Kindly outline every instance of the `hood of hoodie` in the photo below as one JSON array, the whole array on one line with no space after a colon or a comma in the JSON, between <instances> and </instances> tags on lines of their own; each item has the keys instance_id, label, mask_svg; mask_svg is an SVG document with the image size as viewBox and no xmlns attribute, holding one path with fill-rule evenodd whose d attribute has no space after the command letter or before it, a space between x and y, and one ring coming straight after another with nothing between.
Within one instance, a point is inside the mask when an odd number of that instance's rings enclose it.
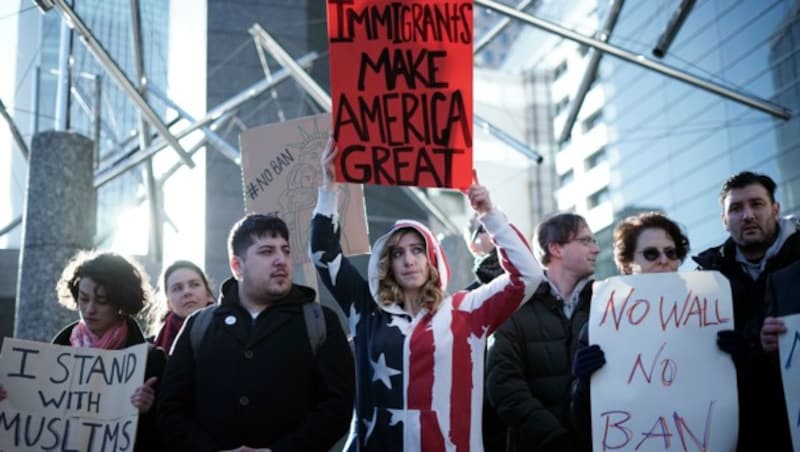
<instances>
[{"instance_id":1,"label":"hood of hoodie","mask_svg":"<svg viewBox=\"0 0 800 452\"><path fill-rule=\"evenodd\" d=\"M398 306L392 306L388 307L381 304L378 297L379 287L379 261L388 240L395 231L402 229L412 229L419 233L425 240L427 257L429 261L438 271L440 278L440 287L444 292L449 281L450 272L448 263L443 250L440 244L431 230L421 223L413 220L402 219L395 222L387 233L383 235L374 243L368 264L368 279L370 291L374 301L383 309L393 313L406 313L403 309Z\"/></svg>"}]
</instances>

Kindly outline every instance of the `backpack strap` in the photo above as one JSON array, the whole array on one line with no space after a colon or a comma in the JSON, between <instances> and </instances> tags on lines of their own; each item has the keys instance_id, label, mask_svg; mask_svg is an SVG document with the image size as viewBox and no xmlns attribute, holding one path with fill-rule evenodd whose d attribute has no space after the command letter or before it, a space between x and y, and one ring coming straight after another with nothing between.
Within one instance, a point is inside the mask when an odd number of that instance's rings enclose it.
<instances>
[{"instance_id":1,"label":"backpack strap","mask_svg":"<svg viewBox=\"0 0 800 452\"><path fill-rule=\"evenodd\" d=\"M326 339L326 326L323 309L320 303L315 301L303 305L303 310L305 323L311 349L313 354L316 356L318 350L322 344Z\"/></svg>"},{"instance_id":2,"label":"backpack strap","mask_svg":"<svg viewBox=\"0 0 800 452\"><path fill-rule=\"evenodd\" d=\"M189 333L190 342L192 347L195 361L197 361L198 353L200 344L210 324L213 317L213 314L218 306L217 304L213 304L213 305L203 308L194 315L194 320L191 326Z\"/></svg>"}]
</instances>

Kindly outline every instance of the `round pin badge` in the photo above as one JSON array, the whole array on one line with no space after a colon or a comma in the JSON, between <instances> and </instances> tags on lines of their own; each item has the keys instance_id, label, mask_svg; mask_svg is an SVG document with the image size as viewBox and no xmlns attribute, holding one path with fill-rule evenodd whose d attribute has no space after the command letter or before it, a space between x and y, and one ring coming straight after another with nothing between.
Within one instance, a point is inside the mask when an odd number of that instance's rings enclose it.
<instances>
[{"instance_id":1,"label":"round pin badge","mask_svg":"<svg viewBox=\"0 0 800 452\"><path fill-rule=\"evenodd\" d=\"M236 317L232 315L230 315L225 318L225 323L228 325L232 325L236 323Z\"/></svg>"}]
</instances>

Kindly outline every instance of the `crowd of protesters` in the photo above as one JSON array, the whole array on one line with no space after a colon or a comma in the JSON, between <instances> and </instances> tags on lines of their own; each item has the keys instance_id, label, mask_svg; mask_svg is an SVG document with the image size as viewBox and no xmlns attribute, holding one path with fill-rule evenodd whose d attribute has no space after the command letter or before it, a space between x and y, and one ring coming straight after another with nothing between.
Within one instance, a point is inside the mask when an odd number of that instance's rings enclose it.
<instances>
[{"instance_id":1,"label":"crowd of protesters","mask_svg":"<svg viewBox=\"0 0 800 452\"><path fill-rule=\"evenodd\" d=\"M328 451L347 435L347 451L588 451L592 449L590 388L593 374L607 364L604 349L589 338L588 323L596 261L601 251L586 219L574 213L556 213L537 225L533 249L492 200L486 187L475 183L464 193L475 212L465 238L475 257L474 282L464 290L446 293L449 276L471 269L451 268L435 233L418 221L399 219L373 245L365 276L342 253L334 160L338 149L331 139L322 155L323 176L311 224L309 252L320 279L350 320L350 342L334 311L319 304L314 289L294 283L288 225L275 215L250 214L232 226L227 246L232 277L222 284L217 302L205 272L189 260L168 265L159 281L161 298L154 302L145 274L133 260L111 252L80 252L68 263L56 288L61 304L79 313L79 319L56 334L53 344L113 350L148 342L135 316L155 302L161 309L162 326L148 348L144 382L131 394L130 403L140 412L134 450L218 451L225 450ZM787 329L780 317L800 312L800 222L781 216L772 178L745 170L726 179L720 193L722 224L729 235L722 244L692 256L698 270L717 270L731 283L734 318L732 328L719 331L715 345L732 359L736 372L739 413L737 451L760 451L766 436L775 451L793 450L777 354L778 339ZM623 219L613 231L613 257L621 274L676 272L690 254L687 230L661 212L647 212ZM10 396L0 384L0 401Z\"/></svg>"}]
</instances>

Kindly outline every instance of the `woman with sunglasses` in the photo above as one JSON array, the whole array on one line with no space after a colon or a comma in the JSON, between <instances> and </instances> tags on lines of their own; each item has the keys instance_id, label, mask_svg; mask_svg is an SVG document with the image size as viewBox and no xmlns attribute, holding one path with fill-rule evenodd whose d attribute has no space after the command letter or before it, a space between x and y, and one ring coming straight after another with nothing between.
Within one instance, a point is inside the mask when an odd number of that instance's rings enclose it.
<instances>
[{"instance_id":1,"label":"woman with sunglasses","mask_svg":"<svg viewBox=\"0 0 800 452\"><path fill-rule=\"evenodd\" d=\"M646 212L635 216L628 217L616 226L614 233L614 256L616 264L621 273L626 275L644 273L676 272L689 252L689 241L677 224L659 212ZM573 365L572 402L572 414L576 429L582 437L584 444L591 445L591 419L589 383L592 374L606 363L603 350L598 344L588 345L588 322L581 331L579 340L580 344L575 356Z\"/></svg>"}]
</instances>

